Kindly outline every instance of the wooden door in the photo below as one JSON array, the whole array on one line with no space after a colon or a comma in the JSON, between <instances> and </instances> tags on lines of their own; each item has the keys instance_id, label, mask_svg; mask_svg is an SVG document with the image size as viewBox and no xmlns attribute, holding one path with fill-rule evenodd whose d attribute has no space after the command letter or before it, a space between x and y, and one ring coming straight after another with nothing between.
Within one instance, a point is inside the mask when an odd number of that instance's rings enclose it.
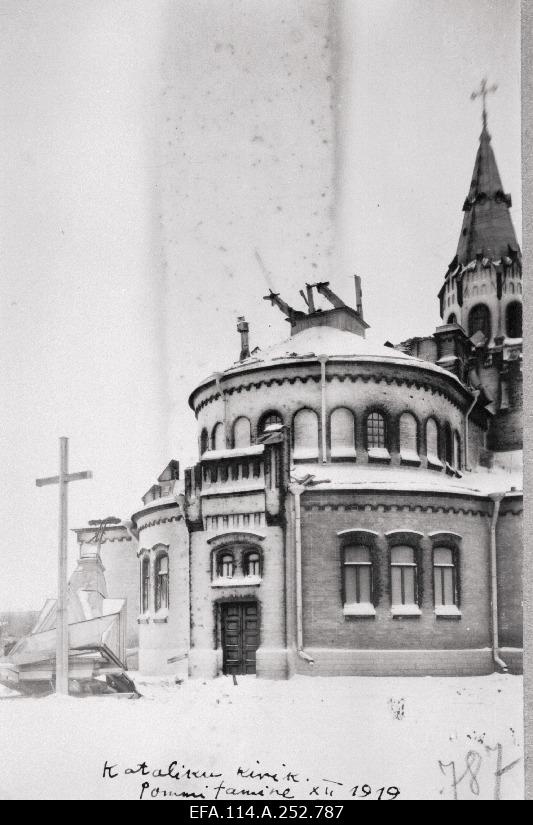
<instances>
[{"instance_id":1,"label":"wooden door","mask_svg":"<svg viewBox=\"0 0 533 825\"><path fill-rule=\"evenodd\" d=\"M223 669L225 674L256 674L256 651L259 644L259 624L257 602L234 602L222 605L222 633L223 655Z\"/></svg>"}]
</instances>

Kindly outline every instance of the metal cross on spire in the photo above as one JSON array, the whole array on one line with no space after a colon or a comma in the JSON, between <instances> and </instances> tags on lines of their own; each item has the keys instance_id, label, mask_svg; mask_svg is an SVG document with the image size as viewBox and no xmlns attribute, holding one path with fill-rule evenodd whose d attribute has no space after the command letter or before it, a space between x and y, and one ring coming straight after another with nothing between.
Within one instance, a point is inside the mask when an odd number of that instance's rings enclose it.
<instances>
[{"instance_id":1,"label":"metal cross on spire","mask_svg":"<svg viewBox=\"0 0 533 825\"><path fill-rule=\"evenodd\" d=\"M471 100L476 100L477 98L482 97L483 106L482 111L483 127L486 128L487 126L487 117L486 98L489 93L495 93L498 87L496 83L489 87L487 84L487 79L486 77L482 79L479 90L472 93L471 96Z\"/></svg>"}]
</instances>

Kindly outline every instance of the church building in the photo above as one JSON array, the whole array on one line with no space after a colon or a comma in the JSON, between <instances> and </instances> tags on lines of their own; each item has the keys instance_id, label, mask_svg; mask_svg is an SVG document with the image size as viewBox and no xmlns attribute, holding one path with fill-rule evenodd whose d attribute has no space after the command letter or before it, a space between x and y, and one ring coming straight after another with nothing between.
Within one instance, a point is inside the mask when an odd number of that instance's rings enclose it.
<instances>
[{"instance_id":1,"label":"church building","mask_svg":"<svg viewBox=\"0 0 533 825\"><path fill-rule=\"evenodd\" d=\"M458 244L439 294L441 323L432 336L379 346L367 342L360 280L356 278L354 306L349 306L324 282L307 285L301 309L293 308L272 291L265 299L287 317L289 339L250 351L248 323L239 319L240 353L238 361L200 381L190 394L191 422L195 417L199 459L182 473L178 461L170 461L129 519L108 529L100 544L109 597L127 597L129 647L137 650L141 673L211 678L221 674L255 674L263 678L286 678L292 675L476 675L522 671L522 279L521 254L510 215L511 197L503 190L484 113L479 146L463 209L464 216ZM77 531L81 546L93 536L89 527Z\"/></svg>"}]
</instances>

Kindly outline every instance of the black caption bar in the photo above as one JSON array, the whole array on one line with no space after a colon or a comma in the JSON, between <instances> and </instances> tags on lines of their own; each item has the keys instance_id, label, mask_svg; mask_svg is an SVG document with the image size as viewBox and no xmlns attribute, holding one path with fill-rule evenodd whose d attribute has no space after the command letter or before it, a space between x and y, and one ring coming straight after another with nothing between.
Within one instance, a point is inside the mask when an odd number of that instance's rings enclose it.
<instances>
[{"instance_id":1,"label":"black caption bar","mask_svg":"<svg viewBox=\"0 0 533 825\"><path fill-rule=\"evenodd\" d=\"M228 821L277 820L281 821L290 820L304 820L322 822L347 822L354 818L353 805L365 796L360 798L337 802L332 801L314 802L293 800L288 804L279 802L237 801L233 802L223 801L204 801L200 803L175 799L179 804L181 814L191 822L202 821ZM384 796L381 800L390 800L398 798L400 794L396 796Z\"/></svg>"}]
</instances>

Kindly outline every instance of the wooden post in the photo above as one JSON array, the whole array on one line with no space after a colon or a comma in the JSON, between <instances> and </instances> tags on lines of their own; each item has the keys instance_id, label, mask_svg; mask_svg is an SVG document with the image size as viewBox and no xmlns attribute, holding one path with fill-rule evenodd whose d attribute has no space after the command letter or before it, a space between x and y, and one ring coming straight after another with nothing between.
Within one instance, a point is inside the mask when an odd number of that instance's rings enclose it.
<instances>
[{"instance_id":1,"label":"wooden post","mask_svg":"<svg viewBox=\"0 0 533 825\"><path fill-rule=\"evenodd\" d=\"M68 482L92 477L92 472L86 471L72 474L68 473L68 438L62 436L59 441L60 451L60 469L59 476L37 479L35 484L39 487L57 483L59 487L59 524L58 547L58 593L56 611L56 694L68 695L69 638L68 613Z\"/></svg>"}]
</instances>

